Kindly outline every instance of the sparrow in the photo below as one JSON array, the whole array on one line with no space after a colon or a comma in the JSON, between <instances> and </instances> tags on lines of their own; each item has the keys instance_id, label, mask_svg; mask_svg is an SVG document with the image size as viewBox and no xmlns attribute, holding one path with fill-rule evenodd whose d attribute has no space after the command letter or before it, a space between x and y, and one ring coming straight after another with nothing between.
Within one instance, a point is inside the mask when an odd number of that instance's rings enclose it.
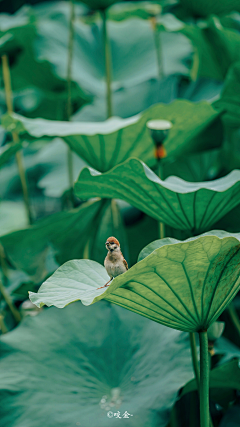
<instances>
[{"instance_id":1,"label":"sparrow","mask_svg":"<svg viewBox=\"0 0 240 427\"><path fill-rule=\"evenodd\" d=\"M120 244L118 240L114 237L109 237L106 242L105 244L108 251L107 255L104 261L104 265L109 276L110 276L110 280L103 286L97 289L105 288L103 287L109 286L109 283L114 279L112 278L116 277L121 274L124 273L128 270L128 266L127 262L124 258L120 248Z\"/></svg>"}]
</instances>

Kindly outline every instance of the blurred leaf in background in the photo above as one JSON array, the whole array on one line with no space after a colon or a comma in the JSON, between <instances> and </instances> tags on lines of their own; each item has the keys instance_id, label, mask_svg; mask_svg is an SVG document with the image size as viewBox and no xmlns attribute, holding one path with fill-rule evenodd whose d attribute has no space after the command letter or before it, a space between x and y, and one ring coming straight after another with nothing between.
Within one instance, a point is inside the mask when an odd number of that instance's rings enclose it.
<instances>
[{"instance_id":1,"label":"blurred leaf in background","mask_svg":"<svg viewBox=\"0 0 240 427\"><path fill-rule=\"evenodd\" d=\"M52 308L44 311L34 318L25 319L20 327L1 339L0 379L0 395L2 403L1 420L10 427L20 422L26 427L39 427L40 423L52 427L59 423L63 425L80 423L84 425L112 426L116 424L116 419L107 417L108 411L132 414L131 426L144 426L148 425L165 427L169 418L169 411L177 396L177 390L193 377L188 337L186 333L171 330L105 301L87 308L77 302L66 308L62 317L62 311ZM122 418L117 422L125 426L126 420ZM11 368L11 376L9 377L9 364Z\"/></svg>"}]
</instances>

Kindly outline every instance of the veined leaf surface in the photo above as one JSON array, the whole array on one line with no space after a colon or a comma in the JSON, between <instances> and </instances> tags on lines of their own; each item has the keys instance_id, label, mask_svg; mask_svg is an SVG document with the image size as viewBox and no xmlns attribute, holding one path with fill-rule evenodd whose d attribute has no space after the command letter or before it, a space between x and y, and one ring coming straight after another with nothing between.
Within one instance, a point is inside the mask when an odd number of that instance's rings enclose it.
<instances>
[{"instance_id":1,"label":"veined leaf surface","mask_svg":"<svg viewBox=\"0 0 240 427\"><path fill-rule=\"evenodd\" d=\"M74 301L81 299L84 305L89 305L102 299L102 298L170 327L185 331L193 331L206 330L219 316L240 289L240 235L231 236L228 232L217 231L181 242L180 241L168 242L155 250L148 256L133 266L125 273L115 278L107 288L97 289L107 282L108 276L104 267L98 263L88 260L72 260L63 265L42 285L37 293L30 293L30 300L39 307L45 304L49 306L54 305L61 308Z\"/></svg>"},{"instance_id":2,"label":"veined leaf surface","mask_svg":"<svg viewBox=\"0 0 240 427\"><path fill-rule=\"evenodd\" d=\"M102 174L89 168L83 169L75 185L75 194L79 197L85 199L93 196L123 199L134 206L156 219L164 223L177 229L186 230L190 230L192 234L211 229L211 226L229 212L240 203L239 195L240 187L240 171L235 170L225 177L217 180L199 183L190 183L174 176L170 177L163 181L156 175L143 163L136 159L130 159L106 173Z\"/></svg>"},{"instance_id":3,"label":"veined leaf surface","mask_svg":"<svg viewBox=\"0 0 240 427\"><path fill-rule=\"evenodd\" d=\"M219 117L220 113L215 110L206 102L193 103L183 100L177 100L168 105L162 104L155 105L141 114L127 119L111 118L104 122L94 122L84 123L52 121L41 119L29 119L16 114L3 116L2 124L8 131L13 130L18 133L20 137L31 140L45 137L52 138L59 136L64 139L69 146L74 151L90 165L100 171L107 171L117 164L122 162L133 156L137 157L147 163L154 162L154 145L146 124L149 119L163 119L170 120L173 125L164 144L167 156L176 156L183 153L196 152L220 146L222 142L222 128Z\"/></svg>"},{"instance_id":4,"label":"veined leaf surface","mask_svg":"<svg viewBox=\"0 0 240 427\"><path fill-rule=\"evenodd\" d=\"M79 303L72 304L63 311L53 308L41 312L38 316L25 318L19 327L1 338L0 380L1 418L3 424L12 427L20 423L26 427L55 427L59 424L63 426L75 426L79 423L84 426L113 427L117 424L122 426L141 427L149 425L153 427L165 427L169 418L169 412L176 399L178 389L193 377L189 342L187 334L166 328L149 320L104 301L87 308ZM106 416L109 410L115 413L119 410L122 417L125 411L132 415L130 419L111 417ZM9 364L12 370L9 374Z\"/></svg>"}]
</instances>

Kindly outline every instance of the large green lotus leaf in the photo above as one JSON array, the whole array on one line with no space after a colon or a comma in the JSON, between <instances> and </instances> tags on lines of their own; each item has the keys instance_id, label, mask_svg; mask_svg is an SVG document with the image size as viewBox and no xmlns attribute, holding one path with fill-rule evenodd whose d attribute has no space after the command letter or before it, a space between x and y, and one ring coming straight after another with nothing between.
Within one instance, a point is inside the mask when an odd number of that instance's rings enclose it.
<instances>
[{"instance_id":1,"label":"large green lotus leaf","mask_svg":"<svg viewBox=\"0 0 240 427\"><path fill-rule=\"evenodd\" d=\"M225 111L223 118L224 122L228 127L233 128L240 128L240 101L238 95L240 91L240 61L231 66L225 80L224 86L221 95L220 99L214 103L214 107L218 109L218 108Z\"/></svg>"},{"instance_id":2,"label":"large green lotus leaf","mask_svg":"<svg viewBox=\"0 0 240 427\"><path fill-rule=\"evenodd\" d=\"M142 260L152 253L154 251L159 248L163 246L170 245L177 243L178 243L178 240L174 238L168 237L164 238L153 241L144 248L143 249L139 254L138 258L138 262ZM217 230L213 231L207 232L201 235L204 236L209 236L214 235L216 234L219 238L223 238L227 236L225 235L230 235L235 238L239 239L240 235L239 233L226 233L226 231L220 230ZM191 237L186 240L187 241L191 241L196 239L196 237Z\"/></svg>"},{"instance_id":3,"label":"large green lotus leaf","mask_svg":"<svg viewBox=\"0 0 240 427\"><path fill-rule=\"evenodd\" d=\"M9 427L20 426L28 427L82 426L114 427L117 423L125 427L127 423L133 427L165 427L169 419L169 412L177 397L178 390L193 377L188 335L182 332L172 330L114 305L102 301L101 303L90 307L84 307L79 302L66 307L63 315L62 311L54 308L44 310L37 316L25 319L17 329L1 337L0 349L1 353L0 368L1 424ZM128 419L109 418L106 414L109 410L116 414L119 410L122 417L125 411L133 415Z\"/></svg>"},{"instance_id":4,"label":"large green lotus leaf","mask_svg":"<svg viewBox=\"0 0 240 427\"><path fill-rule=\"evenodd\" d=\"M12 60L10 55L12 87L14 91L26 88L35 88L34 97L31 98L32 106L29 112L30 115L34 115L34 109L44 117L51 118L58 118L60 111L60 119L66 118L67 90L66 74L62 78L56 75L52 68L51 61L39 61L36 57L34 45L37 35L36 22L31 18L31 14L27 9L19 12L15 15L2 14L0 17L0 38L11 34L11 46L15 49ZM72 98L75 105L75 110L79 108L89 99L75 82L72 82Z\"/></svg>"},{"instance_id":5,"label":"large green lotus leaf","mask_svg":"<svg viewBox=\"0 0 240 427\"><path fill-rule=\"evenodd\" d=\"M81 299L84 305L89 305L102 299L102 298L170 327L181 330L188 331L206 330L219 316L240 289L240 253L239 234L233 237L229 233L216 231L211 234L193 238L183 242L175 242L166 244L155 250L145 258L133 266L125 273L115 278L108 288L98 289L105 284L108 278L105 268L98 263L88 260L72 260L62 266L42 285L37 293L30 292L30 298L33 303L40 307L45 304L49 306L54 305L61 308L76 300Z\"/></svg>"},{"instance_id":6,"label":"large green lotus leaf","mask_svg":"<svg viewBox=\"0 0 240 427\"><path fill-rule=\"evenodd\" d=\"M106 255L105 242L109 236L114 235L122 241L122 248L125 252L126 245L122 222L118 208L114 201L102 200L84 204L78 208L73 210L60 212L49 216L36 222L33 226L0 237L0 240L5 250L6 255L10 260L14 266L27 272L29 275L37 277L41 282L48 272L53 272L48 270L46 262L49 249L54 249L56 261L60 264L73 258L81 258L88 257L102 263Z\"/></svg>"},{"instance_id":7,"label":"large green lotus leaf","mask_svg":"<svg viewBox=\"0 0 240 427\"><path fill-rule=\"evenodd\" d=\"M154 218L174 228L184 230L189 230L194 234L200 231L205 231L210 229L212 225L229 212L240 203L239 197L240 181L240 171L235 170L225 177L214 181L195 183L187 182L179 178L172 176L163 181L156 175L143 163L136 159L130 159L106 173L102 174L92 169L84 168L80 174L74 188L75 194L79 197L85 199L92 197L97 197L118 198L126 201Z\"/></svg>"},{"instance_id":8,"label":"large green lotus leaf","mask_svg":"<svg viewBox=\"0 0 240 427\"><path fill-rule=\"evenodd\" d=\"M224 0L197 0L199 1L191 0L180 0L180 3L185 7L191 11L194 15L206 17L206 16L214 14L219 15L224 15L229 13L233 11L239 11L240 13L240 5L238 0L228 0L227 2Z\"/></svg>"},{"instance_id":9,"label":"large green lotus leaf","mask_svg":"<svg viewBox=\"0 0 240 427\"><path fill-rule=\"evenodd\" d=\"M104 122L86 123L48 121L43 119L29 119L16 114L3 116L2 123L7 130L15 130L21 138L32 139L47 137L52 138L58 136L62 137L70 147L74 151L89 164L98 170L105 171L132 156L136 156L146 162L153 161L154 145L146 124L149 119L168 119L174 124L164 144L167 156L190 152L201 151L221 145L222 139L222 129L220 124L219 113L214 110L211 105L204 101L196 104L182 100L177 100L168 105L160 104L153 106L141 114L128 119L112 118Z\"/></svg>"}]
</instances>

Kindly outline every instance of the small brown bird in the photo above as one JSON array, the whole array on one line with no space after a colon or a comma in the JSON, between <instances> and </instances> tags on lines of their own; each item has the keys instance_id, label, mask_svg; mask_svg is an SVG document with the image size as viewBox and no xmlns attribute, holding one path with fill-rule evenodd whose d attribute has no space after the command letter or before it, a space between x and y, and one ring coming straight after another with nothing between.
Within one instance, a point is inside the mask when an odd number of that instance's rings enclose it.
<instances>
[{"instance_id":1,"label":"small brown bird","mask_svg":"<svg viewBox=\"0 0 240 427\"><path fill-rule=\"evenodd\" d=\"M103 287L97 288L100 289L110 285L109 284L113 279L115 277L127 271L128 270L128 266L127 262L124 258L122 253L120 249L120 245L118 240L114 237L109 237L106 242L105 244L108 251L108 253L104 261L104 265L109 276L110 276L110 279Z\"/></svg>"}]
</instances>

